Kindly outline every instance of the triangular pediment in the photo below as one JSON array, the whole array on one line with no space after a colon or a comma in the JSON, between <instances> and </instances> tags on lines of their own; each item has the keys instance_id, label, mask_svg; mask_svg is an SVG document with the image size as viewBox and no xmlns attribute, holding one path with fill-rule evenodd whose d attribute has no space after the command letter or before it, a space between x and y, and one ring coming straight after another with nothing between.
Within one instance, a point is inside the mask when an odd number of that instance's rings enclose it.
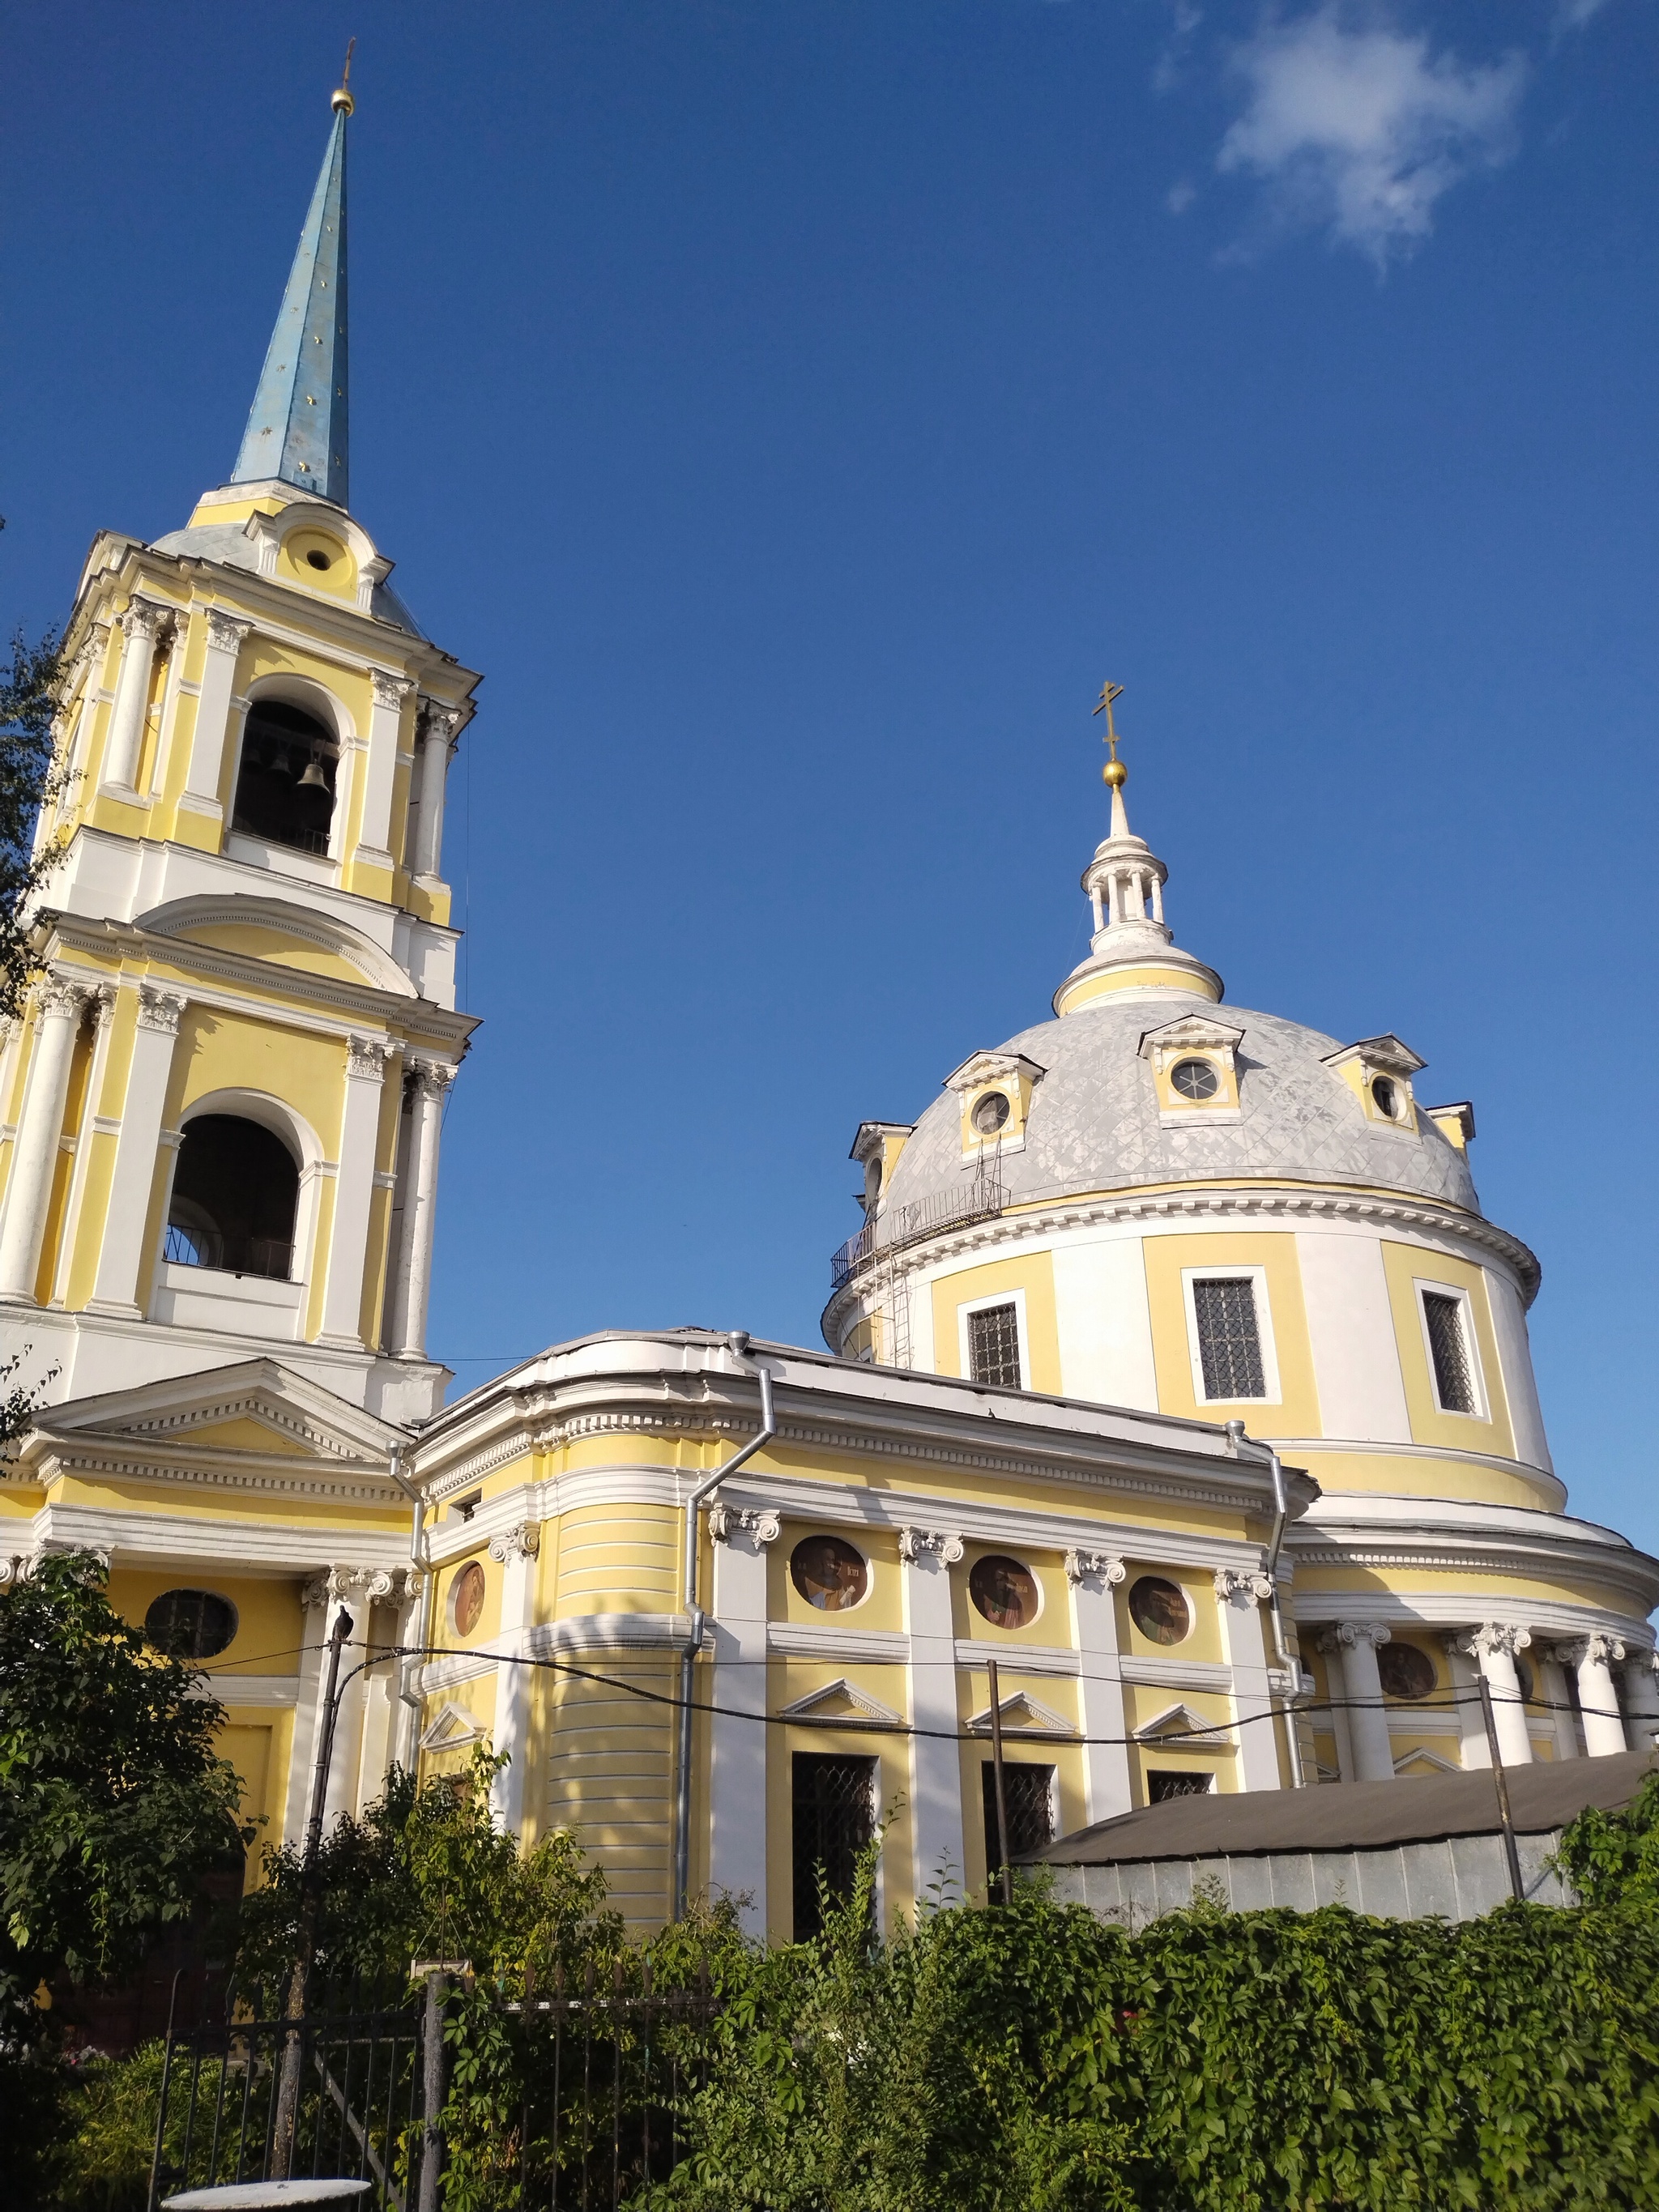
<instances>
[{"instance_id":1,"label":"triangular pediment","mask_svg":"<svg viewBox=\"0 0 1659 2212\"><path fill-rule=\"evenodd\" d=\"M1224 1728L1182 1703L1178 1702L1133 1731L1136 1741L1167 1744L1180 1741L1197 1741L1211 1747L1232 1748L1232 1742Z\"/></svg>"},{"instance_id":2,"label":"triangular pediment","mask_svg":"<svg viewBox=\"0 0 1659 2212\"><path fill-rule=\"evenodd\" d=\"M1022 1690L1000 1700L998 1709L1003 1733L1074 1733L1073 1723ZM992 1723L991 1709L988 1707L970 1719L969 1726L973 1732L990 1735Z\"/></svg>"},{"instance_id":3,"label":"triangular pediment","mask_svg":"<svg viewBox=\"0 0 1659 2212\"><path fill-rule=\"evenodd\" d=\"M1394 1771L1397 1777L1413 1777L1443 1773L1458 1773L1463 1771L1461 1765L1422 1746L1417 1746L1400 1755L1394 1762Z\"/></svg>"},{"instance_id":4,"label":"triangular pediment","mask_svg":"<svg viewBox=\"0 0 1659 2212\"><path fill-rule=\"evenodd\" d=\"M476 1716L454 1702L447 1701L421 1735L418 1748L424 1753L439 1753L465 1749L482 1741L488 1731Z\"/></svg>"},{"instance_id":5,"label":"triangular pediment","mask_svg":"<svg viewBox=\"0 0 1659 2212\"><path fill-rule=\"evenodd\" d=\"M40 1408L16 1456L44 1477L79 1466L164 1480L173 1474L256 1482L264 1474L325 1484L335 1477L356 1489L385 1490L389 1502L398 1495L387 1472L392 1451L404 1432L267 1357Z\"/></svg>"},{"instance_id":6,"label":"triangular pediment","mask_svg":"<svg viewBox=\"0 0 1659 2212\"><path fill-rule=\"evenodd\" d=\"M841 1723L846 1725L902 1725L902 1715L843 1677L802 1697L781 1710L781 1717L791 1720Z\"/></svg>"}]
</instances>

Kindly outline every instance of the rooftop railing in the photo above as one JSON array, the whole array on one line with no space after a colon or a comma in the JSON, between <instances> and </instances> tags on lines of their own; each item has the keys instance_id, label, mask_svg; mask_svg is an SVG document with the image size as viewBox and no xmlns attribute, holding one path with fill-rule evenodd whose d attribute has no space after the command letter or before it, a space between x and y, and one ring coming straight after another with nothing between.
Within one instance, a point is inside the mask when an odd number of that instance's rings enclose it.
<instances>
[{"instance_id":1,"label":"rooftop railing","mask_svg":"<svg viewBox=\"0 0 1659 2212\"><path fill-rule=\"evenodd\" d=\"M998 1216L1007 1205L1008 1193L1001 1182L980 1176L957 1190L939 1192L922 1200L871 1215L858 1235L846 1241L830 1257L832 1294L842 1290L868 1267L892 1253L947 1229Z\"/></svg>"}]
</instances>

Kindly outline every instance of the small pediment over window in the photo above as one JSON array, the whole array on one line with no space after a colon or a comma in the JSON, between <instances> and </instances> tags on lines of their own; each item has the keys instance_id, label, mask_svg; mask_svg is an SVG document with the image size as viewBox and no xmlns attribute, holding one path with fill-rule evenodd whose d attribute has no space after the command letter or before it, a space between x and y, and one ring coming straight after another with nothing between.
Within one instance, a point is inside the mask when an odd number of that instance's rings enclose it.
<instances>
[{"instance_id":1,"label":"small pediment over window","mask_svg":"<svg viewBox=\"0 0 1659 2212\"><path fill-rule=\"evenodd\" d=\"M1133 1732L1136 1741L1168 1746L1178 1742L1198 1742L1216 1749L1233 1749L1233 1744L1225 1729L1182 1702L1171 1706Z\"/></svg>"},{"instance_id":2,"label":"small pediment over window","mask_svg":"<svg viewBox=\"0 0 1659 2212\"><path fill-rule=\"evenodd\" d=\"M482 1741L488 1732L476 1716L451 1700L445 1703L418 1739L422 1753L434 1754L464 1750Z\"/></svg>"},{"instance_id":3,"label":"small pediment over window","mask_svg":"<svg viewBox=\"0 0 1659 2212\"><path fill-rule=\"evenodd\" d=\"M1463 1771L1458 1765L1420 1745L1405 1752L1394 1760L1394 1772L1398 1777L1420 1776L1437 1773L1455 1773Z\"/></svg>"},{"instance_id":4,"label":"small pediment over window","mask_svg":"<svg viewBox=\"0 0 1659 2212\"><path fill-rule=\"evenodd\" d=\"M1022 1691L1000 1700L1000 1727L1005 1734L1074 1734L1073 1725L1059 1714ZM973 1733L989 1736L993 1719L989 1706L970 1718L968 1726Z\"/></svg>"},{"instance_id":5,"label":"small pediment over window","mask_svg":"<svg viewBox=\"0 0 1659 2212\"><path fill-rule=\"evenodd\" d=\"M1245 1030L1203 1016L1188 1016L1143 1033L1138 1049L1152 1067L1162 1126L1176 1127L1193 1122L1237 1121L1241 1110L1237 1051Z\"/></svg>"},{"instance_id":6,"label":"small pediment over window","mask_svg":"<svg viewBox=\"0 0 1659 2212\"><path fill-rule=\"evenodd\" d=\"M811 1692L781 1709L780 1717L793 1721L852 1726L901 1726L903 1720L899 1713L843 1677Z\"/></svg>"}]
</instances>

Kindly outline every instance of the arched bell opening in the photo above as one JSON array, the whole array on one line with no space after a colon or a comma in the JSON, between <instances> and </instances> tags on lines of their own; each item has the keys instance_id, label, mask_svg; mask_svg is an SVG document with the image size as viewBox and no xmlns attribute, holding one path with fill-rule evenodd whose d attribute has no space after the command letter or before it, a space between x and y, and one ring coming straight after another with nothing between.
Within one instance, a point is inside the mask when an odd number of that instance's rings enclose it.
<instances>
[{"instance_id":1,"label":"arched bell opening","mask_svg":"<svg viewBox=\"0 0 1659 2212\"><path fill-rule=\"evenodd\" d=\"M249 707L244 730L232 823L233 830L318 855L328 854L336 800L336 781L339 749L334 732L317 716L286 700L260 697Z\"/></svg>"},{"instance_id":2,"label":"arched bell opening","mask_svg":"<svg viewBox=\"0 0 1659 2212\"><path fill-rule=\"evenodd\" d=\"M168 1262L284 1280L291 1278L300 1171L286 1146L270 1129L240 1116L209 1114L193 1120L184 1131L174 1174L164 1255Z\"/></svg>"}]
</instances>

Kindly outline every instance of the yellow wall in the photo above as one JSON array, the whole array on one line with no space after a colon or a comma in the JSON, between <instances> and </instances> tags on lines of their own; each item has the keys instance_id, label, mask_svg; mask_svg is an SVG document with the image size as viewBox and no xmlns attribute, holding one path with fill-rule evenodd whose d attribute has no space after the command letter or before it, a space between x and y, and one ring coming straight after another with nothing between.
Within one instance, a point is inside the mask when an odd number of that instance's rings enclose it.
<instances>
[{"instance_id":1,"label":"yellow wall","mask_svg":"<svg viewBox=\"0 0 1659 2212\"><path fill-rule=\"evenodd\" d=\"M1047 1252L1030 1252L935 1279L933 1289L935 1369L943 1375L961 1376L959 1309L964 1304L1021 1290L1024 1293L1025 1357L1033 1390L1059 1395L1062 1389L1051 1259Z\"/></svg>"},{"instance_id":2,"label":"yellow wall","mask_svg":"<svg viewBox=\"0 0 1659 2212\"><path fill-rule=\"evenodd\" d=\"M1146 1237L1143 1243L1160 1411L1218 1422L1237 1415L1249 1420L1264 1401L1200 1401L1195 1390L1183 1282L1185 1272L1258 1267L1263 1269L1280 1389L1273 1423L1288 1434L1317 1435L1321 1423L1294 1234L1243 1230L1211 1234Z\"/></svg>"},{"instance_id":3,"label":"yellow wall","mask_svg":"<svg viewBox=\"0 0 1659 2212\"><path fill-rule=\"evenodd\" d=\"M1515 1447L1482 1270L1458 1259L1398 1243L1384 1242L1382 1248L1413 1437L1424 1443L1463 1449L1491 1450L1504 1457L1515 1457ZM1488 1414L1487 1418L1442 1413L1437 1404L1415 1285L1425 1282L1445 1284L1468 1291Z\"/></svg>"}]
</instances>

